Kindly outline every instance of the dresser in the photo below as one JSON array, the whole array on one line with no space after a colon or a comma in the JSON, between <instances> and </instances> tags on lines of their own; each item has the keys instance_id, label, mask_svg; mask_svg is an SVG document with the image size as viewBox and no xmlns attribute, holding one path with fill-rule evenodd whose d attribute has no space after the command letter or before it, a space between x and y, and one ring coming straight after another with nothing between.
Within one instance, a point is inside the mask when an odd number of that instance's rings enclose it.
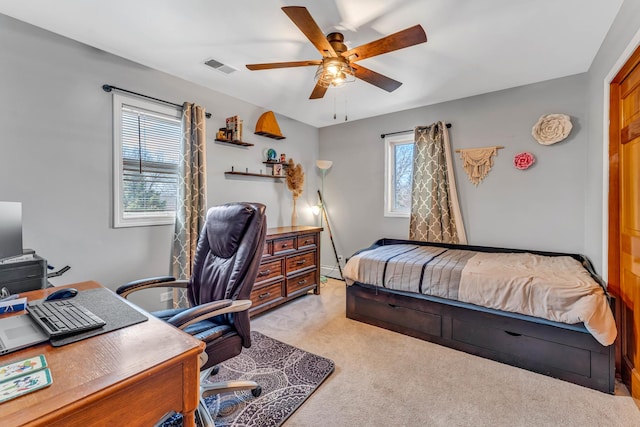
<instances>
[{"instance_id":1,"label":"dresser","mask_svg":"<svg viewBox=\"0 0 640 427\"><path fill-rule=\"evenodd\" d=\"M249 312L252 316L270 309L297 297L304 295L313 290L315 295L320 293L320 262L320 237L321 227L309 226L288 226L282 227L268 228L259 271L251 294L252 306Z\"/></svg>"}]
</instances>

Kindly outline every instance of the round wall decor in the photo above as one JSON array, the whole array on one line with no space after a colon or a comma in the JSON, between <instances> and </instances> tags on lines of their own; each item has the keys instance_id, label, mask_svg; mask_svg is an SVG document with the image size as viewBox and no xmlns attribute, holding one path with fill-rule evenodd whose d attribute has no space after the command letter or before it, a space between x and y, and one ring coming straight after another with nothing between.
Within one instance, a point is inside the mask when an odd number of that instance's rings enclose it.
<instances>
[{"instance_id":1,"label":"round wall decor","mask_svg":"<svg viewBox=\"0 0 640 427\"><path fill-rule=\"evenodd\" d=\"M552 145L565 139L569 134L572 128L572 124L569 116L565 114L549 114L541 116L532 129L532 134L538 143L545 145Z\"/></svg>"},{"instance_id":2,"label":"round wall decor","mask_svg":"<svg viewBox=\"0 0 640 427\"><path fill-rule=\"evenodd\" d=\"M525 170L529 168L535 161L535 157L531 153L527 152L523 152L515 155L514 158L514 165L517 169L521 170Z\"/></svg>"}]
</instances>

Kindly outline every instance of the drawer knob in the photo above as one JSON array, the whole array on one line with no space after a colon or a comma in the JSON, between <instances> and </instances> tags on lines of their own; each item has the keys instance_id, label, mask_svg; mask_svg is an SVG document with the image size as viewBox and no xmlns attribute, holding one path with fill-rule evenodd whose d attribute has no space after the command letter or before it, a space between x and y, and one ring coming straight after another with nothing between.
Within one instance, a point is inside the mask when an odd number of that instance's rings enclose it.
<instances>
[{"instance_id":1,"label":"drawer knob","mask_svg":"<svg viewBox=\"0 0 640 427\"><path fill-rule=\"evenodd\" d=\"M303 285L307 283L307 279L305 279L298 281L299 286L300 285Z\"/></svg>"},{"instance_id":2,"label":"drawer knob","mask_svg":"<svg viewBox=\"0 0 640 427\"><path fill-rule=\"evenodd\" d=\"M296 262L297 265L302 265L306 263L308 261L305 259L303 259Z\"/></svg>"},{"instance_id":3,"label":"drawer knob","mask_svg":"<svg viewBox=\"0 0 640 427\"><path fill-rule=\"evenodd\" d=\"M263 299L270 296L271 294L271 292L267 292L265 293L261 294L257 297L260 299Z\"/></svg>"},{"instance_id":4,"label":"drawer knob","mask_svg":"<svg viewBox=\"0 0 640 427\"><path fill-rule=\"evenodd\" d=\"M289 245L287 243L283 243L281 246L283 248L285 248Z\"/></svg>"},{"instance_id":5,"label":"drawer knob","mask_svg":"<svg viewBox=\"0 0 640 427\"><path fill-rule=\"evenodd\" d=\"M305 239L304 244L306 244L310 243L310 240L306 240Z\"/></svg>"},{"instance_id":6,"label":"drawer knob","mask_svg":"<svg viewBox=\"0 0 640 427\"><path fill-rule=\"evenodd\" d=\"M259 277L261 277L269 275L271 272L271 270L270 269L266 269L268 270L260 271L258 274Z\"/></svg>"}]
</instances>

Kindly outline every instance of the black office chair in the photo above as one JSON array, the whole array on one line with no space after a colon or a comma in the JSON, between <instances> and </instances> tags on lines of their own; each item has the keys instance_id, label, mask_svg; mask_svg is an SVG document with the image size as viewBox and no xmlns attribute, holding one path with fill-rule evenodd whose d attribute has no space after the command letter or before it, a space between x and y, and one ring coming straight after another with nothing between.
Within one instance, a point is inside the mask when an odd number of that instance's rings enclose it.
<instances>
[{"instance_id":1,"label":"black office chair","mask_svg":"<svg viewBox=\"0 0 640 427\"><path fill-rule=\"evenodd\" d=\"M206 343L206 349L201 358L201 386L200 403L195 420L202 426L213 426L213 421L204 402L204 397L224 392L250 389L255 398L261 394L261 388L257 383L250 381L238 381L219 383L206 383L216 365L239 354L243 347L251 347L250 324L248 310L251 305L250 294L257 275L266 233L265 205L257 203L232 203L210 208L197 245L192 275L188 281L179 281L169 276L139 280L119 287L116 292L125 298L131 293L139 290L160 287L186 288L191 308L163 310L152 314L183 330Z\"/></svg>"}]
</instances>

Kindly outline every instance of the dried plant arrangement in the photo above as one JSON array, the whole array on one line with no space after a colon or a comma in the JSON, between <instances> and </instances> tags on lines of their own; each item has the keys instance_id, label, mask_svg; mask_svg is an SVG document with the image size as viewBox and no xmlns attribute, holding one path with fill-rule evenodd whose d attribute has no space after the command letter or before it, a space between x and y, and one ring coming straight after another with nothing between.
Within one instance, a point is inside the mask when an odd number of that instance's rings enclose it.
<instances>
[{"instance_id":1,"label":"dried plant arrangement","mask_svg":"<svg viewBox=\"0 0 640 427\"><path fill-rule=\"evenodd\" d=\"M301 165L294 162L292 158L289 158L288 163L288 167L286 171L286 177L288 189L292 192L293 198L293 208L291 221L291 225L295 226L297 222L297 218L296 203L298 197L302 194L304 185L304 173Z\"/></svg>"}]
</instances>

